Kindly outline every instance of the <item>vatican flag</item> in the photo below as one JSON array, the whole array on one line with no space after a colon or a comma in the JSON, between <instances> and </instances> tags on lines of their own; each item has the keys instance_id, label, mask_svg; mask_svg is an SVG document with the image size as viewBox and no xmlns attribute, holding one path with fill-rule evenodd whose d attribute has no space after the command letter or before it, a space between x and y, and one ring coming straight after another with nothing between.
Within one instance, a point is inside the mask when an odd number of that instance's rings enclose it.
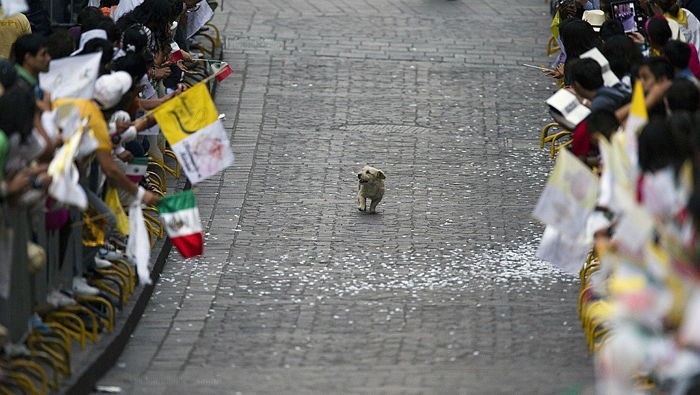
<instances>
[{"instance_id":1,"label":"vatican flag","mask_svg":"<svg viewBox=\"0 0 700 395\"><path fill-rule=\"evenodd\" d=\"M222 123L218 117L218 112L212 100L206 85L200 83L158 107L153 114L190 182L196 184L210 177L229 166L233 163L234 159L229 139Z\"/></svg>"}]
</instances>

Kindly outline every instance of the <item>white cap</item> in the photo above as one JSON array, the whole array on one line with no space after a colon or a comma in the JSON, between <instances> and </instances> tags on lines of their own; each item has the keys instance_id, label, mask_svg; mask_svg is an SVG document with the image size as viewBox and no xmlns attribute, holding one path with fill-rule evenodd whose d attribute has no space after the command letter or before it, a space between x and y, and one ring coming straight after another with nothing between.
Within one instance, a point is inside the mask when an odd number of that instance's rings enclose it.
<instances>
[{"instance_id":1,"label":"white cap","mask_svg":"<svg viewBox=\"0 0 700 395\"><path fill-rule=\"evenodd\" d=\"M107 32L102 29L93 29L84 32L81 34L79 42L79 47L70 55L73 56L79 53L83 50L86 43L91 40L97 38L103 39L107 39Z\"/></svg>"},{"instance_id":2,"label":"white cap","mask_svg":"<svg viewBox=\"0 0 700 395\"><path fill-rule=\"evenodd\" d=\"M99 103L102 109L108 109L112 108L118 104L124 94L131 88L132 82L131 76L126 71L119 71L101 76L96 80L95 85L94 99Z\"/></svg>"}]
</instances>

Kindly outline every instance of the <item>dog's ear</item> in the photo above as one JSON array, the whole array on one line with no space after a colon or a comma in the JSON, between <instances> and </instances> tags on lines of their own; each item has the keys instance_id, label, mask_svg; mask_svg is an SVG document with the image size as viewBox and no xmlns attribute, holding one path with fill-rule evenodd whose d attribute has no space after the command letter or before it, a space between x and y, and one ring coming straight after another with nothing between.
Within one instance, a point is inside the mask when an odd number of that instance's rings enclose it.
<instances>
[{"instance_id":1,"label":"dog's ear","mask_svg":"<svg viewBox=\"0 0 700 395\"><path fill-rule=\"evenodd\" d=\"M380 169L377 174L379 179L384 179L386 178L384 173Z\"/></svg>"}]
</instances>

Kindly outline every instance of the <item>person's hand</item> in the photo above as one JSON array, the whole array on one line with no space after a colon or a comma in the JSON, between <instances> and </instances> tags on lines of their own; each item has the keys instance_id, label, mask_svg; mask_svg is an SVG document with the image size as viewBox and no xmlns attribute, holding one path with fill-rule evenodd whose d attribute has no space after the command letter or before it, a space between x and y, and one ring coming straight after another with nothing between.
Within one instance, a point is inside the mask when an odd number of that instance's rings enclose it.
<instances>
[{"instance_id":1,"label":"person's hand","mask_svg":"<svg viewBox=\"0 0 700 395\"><path fill-rule=\"evenodd\" d=\"M120 159L120 160L126 163L130 162L134 159L134 155L130 151L126 150L116 156Z\"/></svg>"},{"instance_id":2,"label":"person's hand","mask_svg":"<svg viewBox=\"0 0 700 395\"><path fill-rule=\"evenodd\" d=\"M630 32L626 34L632 41L634 43L638 45L644 44L645 42L645 38L641 33L637 32Z\"/></svg>"},{"instance_id":3,"label":"person's hand","mask_svg":"<svg viewBox=\"0 0 700 395\"><path fill-rule=\"evenodd\" d=\"M175 64L180 70L184 72L188 71L188 67L185 65L184 60L178 60Z\"/></svg>"},{"instance_id":4,"label":"person's hand","mask_svg":"<svg viewBox=\"0 0 700 395\"><path fill-rule=\"evenodd\" d=\"M17 173L7 181L7 195L13 195L18 194L24 192L29 189L31 181L31 177L28 169L23 169Z\"/></svg>"},{"instance_id":5,"label":"person's hand","mask_svg":"<svg viewBox=\"0 0 700 395\"><path fill-rule=\"evenodd\" d=\"M51 111L51 97L50 92L46 91L44 91L43 97L40 101L38 98L35 102L38 109L43 112Z\"/></svg>"},{"instance_id":6,"label":"person's hand","mask_svg":"<svg viewBox=\"0 0 700 395\"><path fill-rule=\"evenodd\" d=\"M563 64L559 64L556 68L542 71L545 75L552 77L556 79L560 79L563 78L564 74L564 66Z\"/></svg>"},{"instance_id":7,"label":"person's hand","mask_svg":"<svg viewBox=\"0 0 700 395\"><path fill-rule=\"evenodd\" d=\"M155 68L153 72L153 79L157 80L161 80L166 78L170 76L171 75L171 71L169 66L167 67L163 67Z\"/></svg>"},{"instance_id":8,"label":"person's hand","mask_svg":"<svg viewBox=\"0 0 700 395\"><path fill-rule=\"evenodd\" d=\"M116 128L115 133L120 134L121 134L132 125L132 122L128 121L123 121L119 120L115 122Z\"/></svg>"},{"instance_id":9,"label":"person's hand","mask_svg":"<svg viewBox=\"0 0 700 395\"><path fill-rule=\"evenodd\" d=\"M150 206L152 205L156 205L160 200L160 196L154 193L146 190L142 199L142 203L143 203Z\"/></svg>"}]
</instances>

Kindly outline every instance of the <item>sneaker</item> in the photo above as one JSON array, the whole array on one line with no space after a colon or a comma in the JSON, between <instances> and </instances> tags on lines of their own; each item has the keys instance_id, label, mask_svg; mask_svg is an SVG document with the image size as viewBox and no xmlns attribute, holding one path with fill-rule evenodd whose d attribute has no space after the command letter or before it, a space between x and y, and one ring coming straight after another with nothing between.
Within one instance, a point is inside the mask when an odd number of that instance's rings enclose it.
<instances>
[{"instance_id":1,"label":"sneaker","mask_svg":"<svg viewBox=\"0 0 700 395\"><path fill-rule=\"evenodd\" d=\"M116 260L122 258L122 253L114 247L108 244L106 244L98 248L97 258L98 257L105 260Z\"/></svg>"},{"instance_id":2,"label":"sneaker","mask_svg":"<svg viewBox=\"0 0 700 395\"><path fill-rule=\"evenodd\" d=\"M108 260L98 257L100 256L95 256L94 260L96 269L108 269L112 267L112 263Z\"/></svg>"},{"instance_id":3,"label":"sneaker","mask_svg":"<svg viewBox=\"0 0 700 395\"><path fill-rule=\"evenodd\" d=\"M25 344L19 343L7 343L4 347L5 355L11 358L24 357L30 357L31 353Z\"/></svg>"},{"instance_id":4,"label":"sneaker","mask_svg":"<svg viewBox=\"0 0 700 395\"><path fill-rule=\"evenodd\" d=\"M98 288L89 285L84 277L77 276L73 278L72 289L76 296L97 296L100 292Z\"/></svg>"},{"instance_id":5,"label":"sneaker","mask_svg":"<svg viewBox=\"0 0 700 395\"><path fill-rule=\"evenodd\" d=\"M30 329L36 330L38 332L42 334L48 334L52 332L52 328L46 325L37 313L36 313L31 316L29 326L30 324Z\"/></svg>"},{"instance_id":6,"label":"sneaker","mask_svg":"<svg viewBox=\"0 0 700 395\"><path fill-rule=\"evenodd\" d=\"M74 299L57 290L55 290L50 292L47 296L47 303L59 308L69 306L75 305L78 303Z\"/></svg>"}]
</instances>

